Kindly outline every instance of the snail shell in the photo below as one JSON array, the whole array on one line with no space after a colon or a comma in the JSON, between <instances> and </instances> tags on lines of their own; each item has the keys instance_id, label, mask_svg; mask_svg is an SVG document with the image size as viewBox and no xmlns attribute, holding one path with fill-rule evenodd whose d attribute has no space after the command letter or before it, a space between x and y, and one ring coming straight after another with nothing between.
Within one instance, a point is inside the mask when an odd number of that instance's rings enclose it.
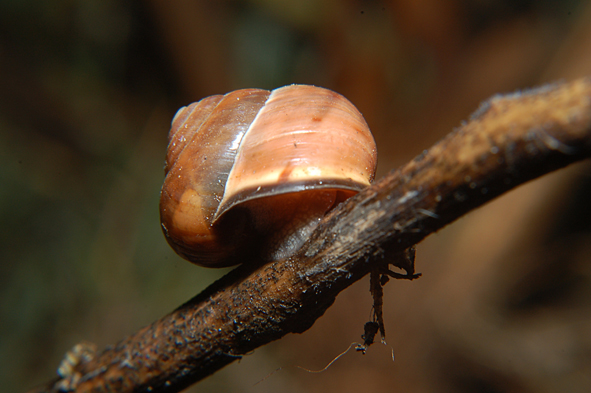
<instances>
[{"instance_id":1,"label":"snail shell","mask_svg":"<svg viewBox=\"0 0 591 393\"><path fill-rule=\"evenodd\" d=\"M165 170L166 175L160 198L161 223L167 241L178 254L196 264L211 267L229 266L254 257L274 260L292 255L303 243L323 216L334 206L370 184L374 177L377 158L375 142L362 115L346 98L330 90L306 85L291 85L273 90L245 89L208 97L179 110L172 121Z\"/></svg>"}]
</instances>

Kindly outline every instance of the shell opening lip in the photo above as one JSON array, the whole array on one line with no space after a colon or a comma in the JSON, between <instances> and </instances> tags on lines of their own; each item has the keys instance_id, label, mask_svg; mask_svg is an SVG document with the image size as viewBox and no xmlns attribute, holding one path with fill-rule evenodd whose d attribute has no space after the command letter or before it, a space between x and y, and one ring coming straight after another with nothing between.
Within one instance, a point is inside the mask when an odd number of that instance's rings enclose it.
<instances>
[{"instance_id":1,"label":"shell opening lip","mask_svg":"<svg viewBox=\"0 0 591 393\"><path fill-rule=\"evenodd\" d=\"M320 181L315 179L313 180L293 182L265 185L250 189L241 190L237 195L226 197L222 200L214 216L213 221L217 221L222 215L234 206L245 202L280 194L286 194L309 190L326 190L349 191L356 193L369 186L369 183L365 184L345 179L323 179Z\"/></svg>"}]
</instances>

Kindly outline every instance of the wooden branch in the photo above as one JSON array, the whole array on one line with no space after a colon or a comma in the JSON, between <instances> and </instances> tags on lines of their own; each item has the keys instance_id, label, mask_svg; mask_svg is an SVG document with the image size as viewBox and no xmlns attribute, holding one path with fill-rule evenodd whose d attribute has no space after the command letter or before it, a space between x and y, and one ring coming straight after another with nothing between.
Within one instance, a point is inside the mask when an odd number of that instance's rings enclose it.
<instances>
[{"instance_id":1,"label":"wooden branch","mask_svg":"<svg viewBox=\"0 0 591 393\"><path fill-rule=\"evenodd\" d=\"M372 266L403 251L461 216L501 194L531 179L591 156L591 79L582 79L571 83L546 86L526 92L493 97L481 105L471 119L428 150L337 208L325 218L299 253L294 258L259 266L241 266L171 313L90 359L72 364L69 378L54 381L37 391L55 391L72 387L78 392L177 392L207 376L258 347L291 333L305 331L324 313L341 291L367 274ZM394 258L395 265L409 271L413 269Z\"/></svg>"}]
</instances>

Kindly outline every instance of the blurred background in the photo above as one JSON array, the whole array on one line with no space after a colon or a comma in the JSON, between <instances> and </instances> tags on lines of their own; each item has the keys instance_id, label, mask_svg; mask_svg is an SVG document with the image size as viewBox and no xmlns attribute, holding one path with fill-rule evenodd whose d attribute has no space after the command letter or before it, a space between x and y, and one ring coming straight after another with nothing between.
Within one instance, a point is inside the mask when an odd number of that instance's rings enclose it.
<instances>
[{"instance_id":1,"label":"blurred background","mask_svg":"<svg viewBox=\"0 0 591 393\"><path fill-rule=\"evenodd\" d=\"M169 124L177 108L209 95L247 87L272 88L291 83L317 84L343 93L363 112L374 133L379 151L379 177L410 159L454 129L488 96L591 74L591 3L581 0L309 0L127 1L105 0L0 0L0 365L2 391L24 391L55 376L61 357L76 343L86 339L103 348L159 318L193 296L226 272L196 267L176 256L164 241L159 224L158 202ZM312 374L292 366L318 370L360 337L371 310L368 278L343 291L332 308L307 332L274 342L218 372L188 391L247 392L590 392L591 384L591 166L586 161L521 187L478 210L418 244L416 267L424 276L414 282L392 281L385 287L385 317L388 345L374 344L365 355L349 352L323 373Z\"/></svg>"}]
</instances>

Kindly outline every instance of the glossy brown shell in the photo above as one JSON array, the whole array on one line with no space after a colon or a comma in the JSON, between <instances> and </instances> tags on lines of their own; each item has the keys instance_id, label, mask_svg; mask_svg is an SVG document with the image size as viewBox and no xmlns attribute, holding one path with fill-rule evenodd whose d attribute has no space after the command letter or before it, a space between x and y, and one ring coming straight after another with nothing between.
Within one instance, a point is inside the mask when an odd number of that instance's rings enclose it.
<instances>
[{"instance_id":1,"label":"glossy brown shell","mask_svg":"<svg viewBox=\"0 0 591 393\"><path fill-rule=\"evenodd\" d=\"M175 251L188 260L204 266L221 267L241 262L239 258L261 257L266 258L284 257L293 252L302 240L286 239L287 246L282 245L282 233L288 237L299 230L298 238L303 237L312 230L318 219L337 203L358 192L373 180L377 158L375 143L367 125L359 111L344 97L330 90L306 85L291 85L271 91L247 89L205 98L179 110L173 119L165 168L166 176L162 190L160 205L162 226L167 239Z\"/></svg>"}]
</instances>

